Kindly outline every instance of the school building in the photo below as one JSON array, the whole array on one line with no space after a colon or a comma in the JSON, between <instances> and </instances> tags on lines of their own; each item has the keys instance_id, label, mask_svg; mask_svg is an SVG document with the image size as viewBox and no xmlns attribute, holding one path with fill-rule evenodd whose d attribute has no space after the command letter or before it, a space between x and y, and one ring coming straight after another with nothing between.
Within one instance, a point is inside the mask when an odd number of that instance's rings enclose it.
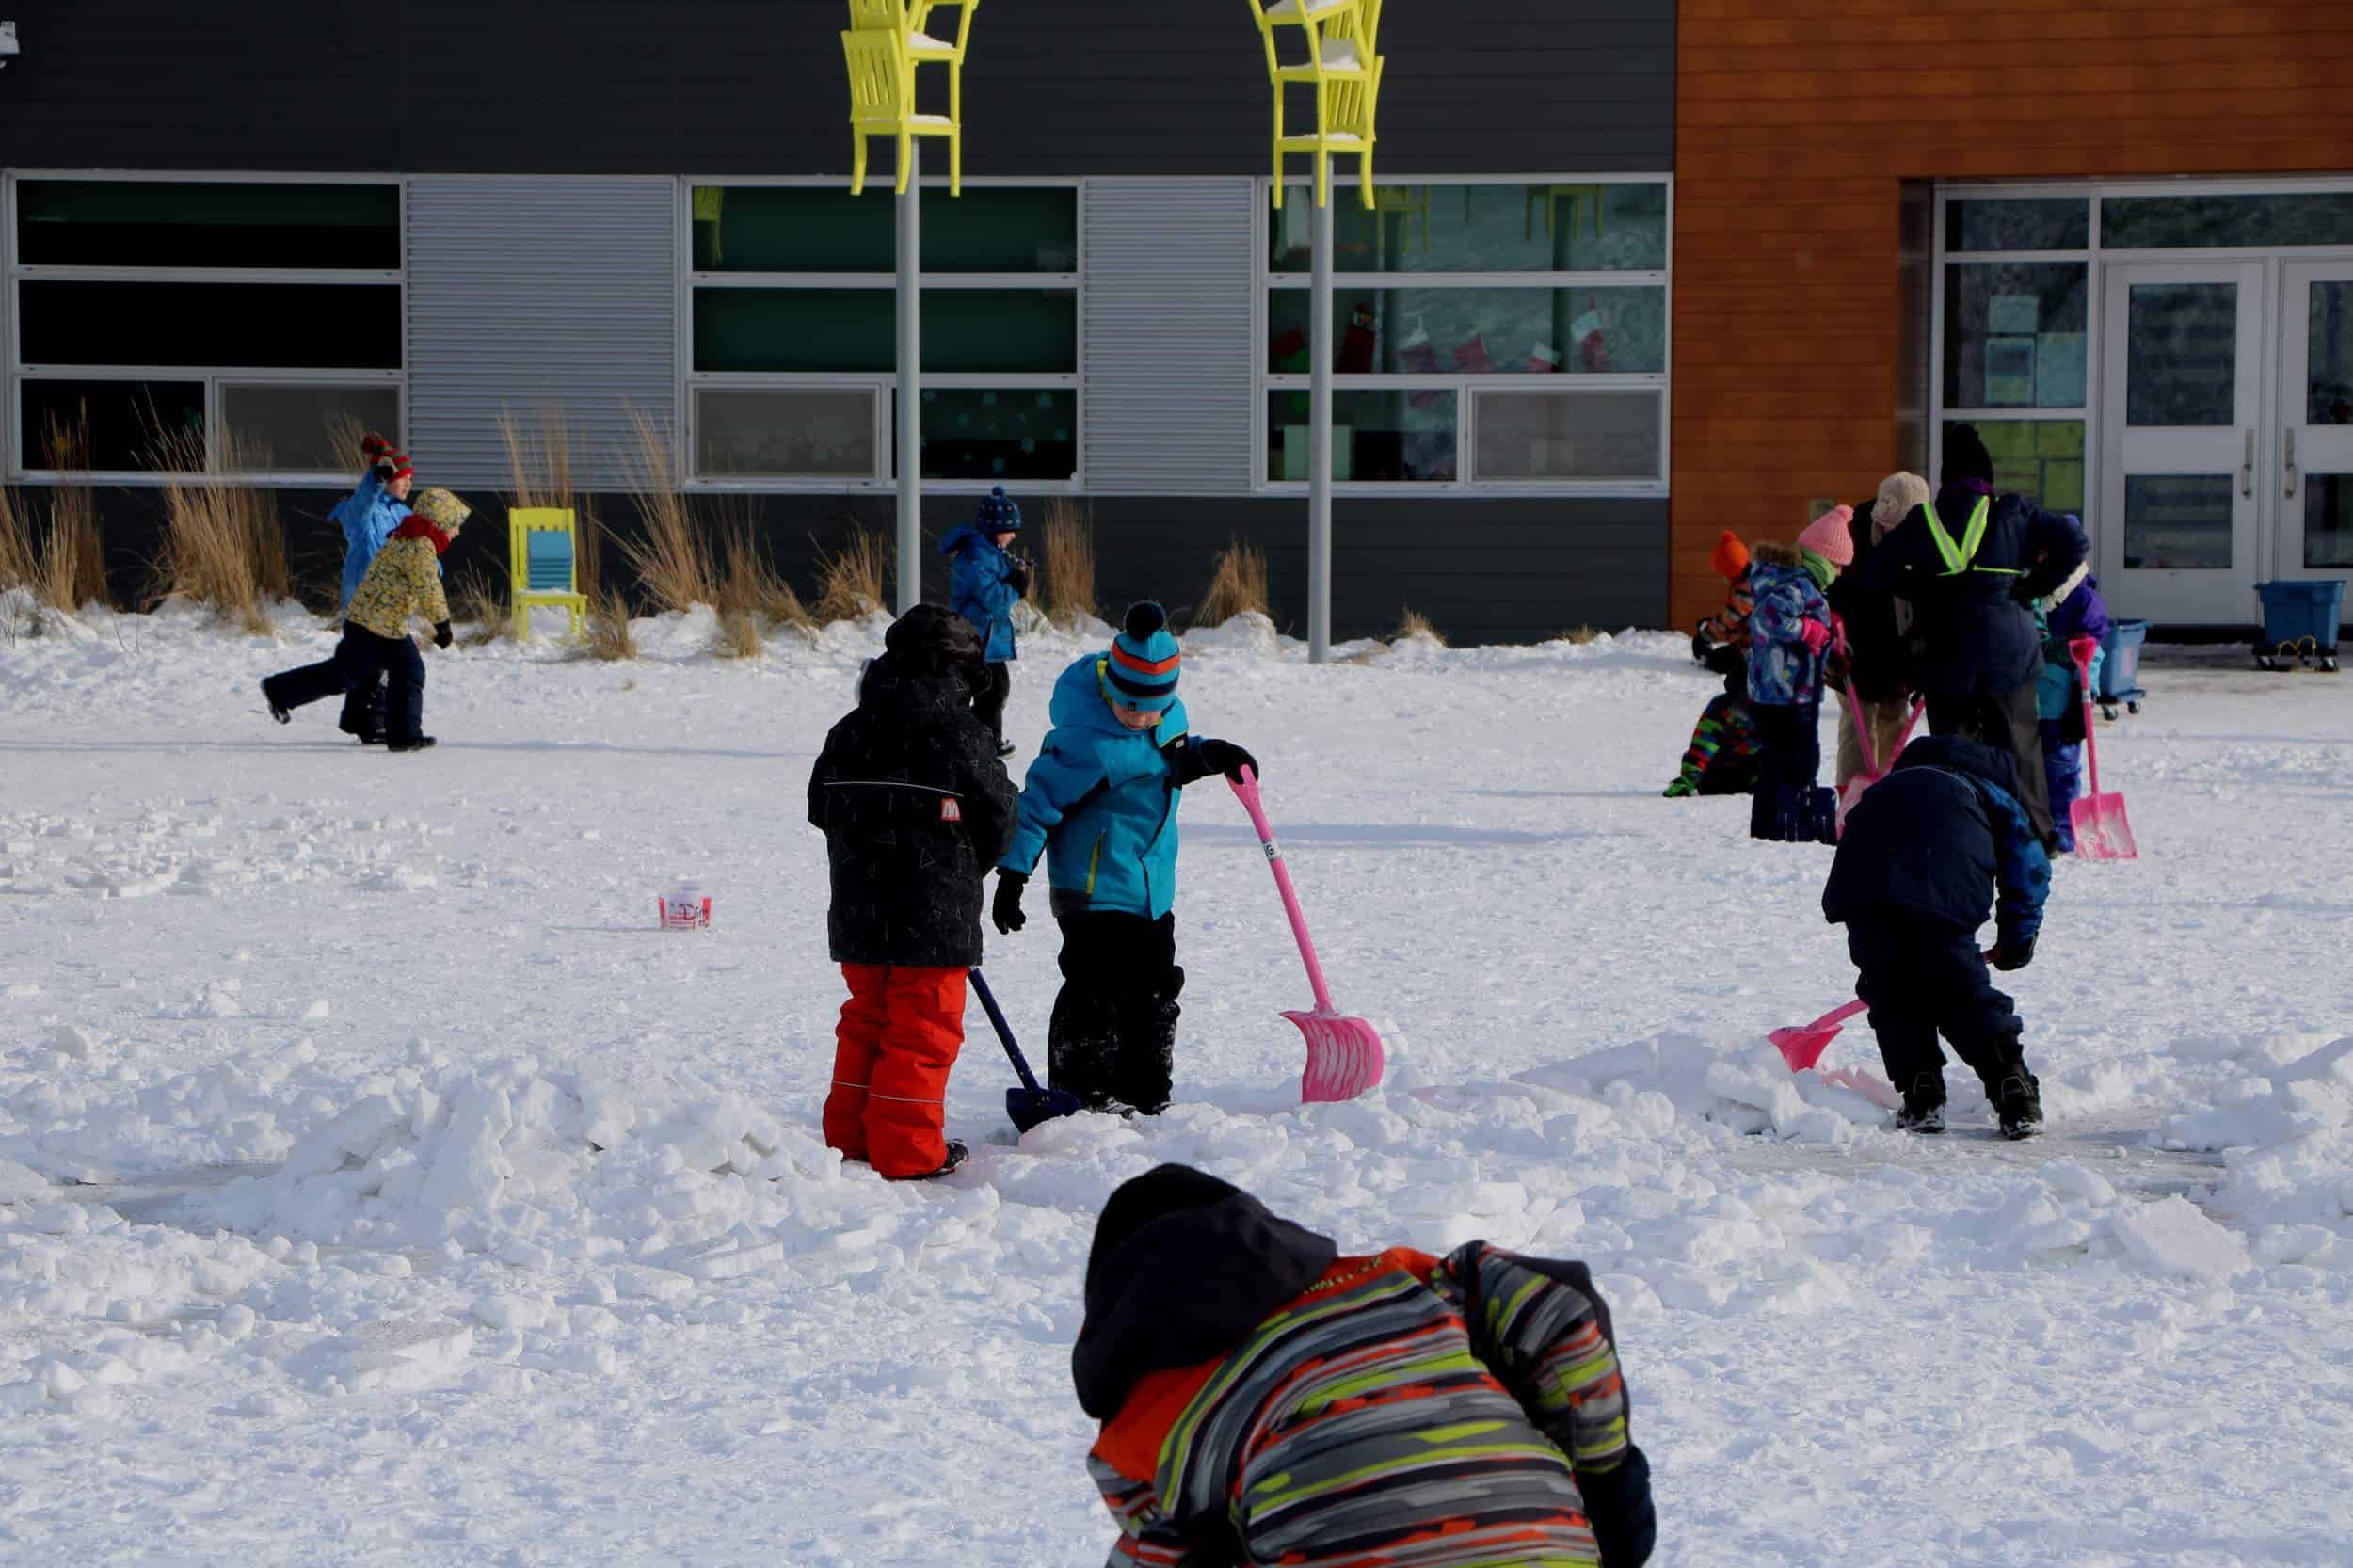
<instances>
[{"instance_id":1,"label":"school building","mask_svg":"<svg viewBox=\"0 0 2353 1568\"><path fill-rule=\"evenodd\" d=\"M1387 0L1373 208L1336 181L1335 622L1338 636L1385 632L1410 605L1459 641L1537 640L1578 624L1689 626L1721 599L1706 555L1720 530L1787 537L1823 503L1860 501L1897 466L1933 474L1945 424L1977 423L2012 487L2086 519L2111 605L2170 629L2247 627L2258 581L2353 573L2353 8L2275 0ZM341 546L320 520L344 486L327 432L343 417L398 435L431 482L496 504L509 473L500 424L562 420L600 517L626 526L642 427L656 430L681 486L754 526L794 578L856 526L889 530L894 504L894 246L888 147L865 196L852 199L840 0L673 0L669 5L253 1L229 12L154 0L2 0L20 51L0 69L0 469L12 486L53 483L46 432L86 420L111 560L126 574L154 550L158 434L274 489L302 563L331 561ZM1279 620L1305 622L1308 203L1269 201L1271 88L1249 6L993 0L975 10L963 84L964 194L928 179L922 201L923 522L936 537L1001 482L1033 519L1057 495L1092 513L1103 599L1198 597L1214 550L1238 537L1267 550ZM470 530L465 553L503 562L503 527Z\"/></svg>"}]
</instances>

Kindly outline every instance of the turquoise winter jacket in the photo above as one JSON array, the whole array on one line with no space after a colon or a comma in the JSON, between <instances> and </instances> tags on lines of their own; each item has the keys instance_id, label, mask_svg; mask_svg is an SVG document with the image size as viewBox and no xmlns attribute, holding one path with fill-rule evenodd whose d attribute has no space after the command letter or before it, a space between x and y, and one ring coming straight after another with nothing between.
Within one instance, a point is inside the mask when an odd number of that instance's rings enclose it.
<instances>
[{"instance_id":1,"label":"turquoise winter jacket","mask_svg":"<svg viewBox=\"0 0 2353 1568\"><path fill-rule=\"evenodd\" d=\"M369 567L393 530L410 515L410 507L385 493L383 483L371 466L360 477L352 494L334 507L329 516L341 525L346 539L346 553L342 575L342 604L348 606Z\"/></svg>"},{"instance_id":2,"label":"turquoise winter jacket","mask_svg":"<svg viewBox=\"0 0 2353 1568\"><path fill-rule=\"evenodd\" d=\"M1016 569L1012 557L977 528L962 526L951 532L942 541L938 552L951 558L951 597L953 608L968 621L983 639L986 663L1003 663L1018 657L1011 613L1019 597L1010 580Z\"/></svg>"},{"instance_id":3,"label":"turquoise winter jacket","mask_svg":"<svg viewBox=\"0 0 2353 1568\"><path fill-rule=\"evenodd\" d=\"M1001 868L1028 876L1043 853L1058 904L1082 900L1089 910L1132 914L1157 920L1173 908L1178 840L1176 818L1180 789L1205 776L1181 700L1173 702L1153 730L1130 732L1117 721L1106 697L1103 653L1089 653L1071 664L1058 679L1048 706L1052 728L1026 775L1012 844L999 862Z\"/></svg>"}]
</instances>

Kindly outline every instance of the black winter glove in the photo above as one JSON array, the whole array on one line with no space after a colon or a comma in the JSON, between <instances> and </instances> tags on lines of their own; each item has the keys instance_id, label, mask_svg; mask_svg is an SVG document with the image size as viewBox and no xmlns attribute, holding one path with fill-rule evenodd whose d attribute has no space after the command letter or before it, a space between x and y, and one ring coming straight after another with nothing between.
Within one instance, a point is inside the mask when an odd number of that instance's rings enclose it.
<instances>
[{"instance_id":1,"label":"black winter glove","mask_svg":"<svg viewBox=\"0 0 2353 1568\"><path fill-rule=\"evenodd\" d=\"M1701 631L1694 630L1690 645L1691 656L1695 663L1705 665L1710 664L1710 653L1716 645Z\"/></svg>"},{"instance_id":2,"label":"black winter glove","mask_svg":"<svg viewBox=\"0 0 2353 1568\"><path fill-rule=\"evenodd\" d=\"M452 644L454 636L451 621L443 620L435 624L433 640L437 648L447 649Z\"/></svg>"},{"instance_id":3,"label":"black winter glove","mask_svg":"<svg viewBox=\"0 0 2353 1568\"><path fill-rule=\"evenodd\" d=\"M1017 597L1026 597L1031 584L1031 576L1027 564L1016 564L1007 576L1006 581Z\"/></svg>"},{"instance_id":4,"label":"black winter glove","mask_svg":"<svg viewBox=\"0 0 2353 1568\"><path fill-rule=\"evenodd\" d=\"M2035 944L2031 941L2017 943L1999 941L1990 958L1995 969L2006 972L2023 969L2031 964L2034 955Z\"/></svg>"},{"instance_id":5,"label":"black winter glove","mask_svg":"<svg viewBox=\"0 0 2353 1568\"><path fill-rule=\"evenodd\" d=\"M992 904L992 920L1000 935L1009 935L1022 930L1027 922L1021 907L1021 901L1027 876L1000 867L999 878Z\"/></svg>"},{"instance_id":6,"label":"black winter glove","mask_svg":"<svg viewBox=\"0 0 2353 1568\"><path fill-rule=\"evenodd\" d=\"M1207 771L1223 774L1230 779L1240 781L1241 770L1247 766L1255 777L1261 773L1256 760L1247 750L1235 744L1219 739L1205 739L1197 744L1198 758Z\"/></svg>"}]
</instances>

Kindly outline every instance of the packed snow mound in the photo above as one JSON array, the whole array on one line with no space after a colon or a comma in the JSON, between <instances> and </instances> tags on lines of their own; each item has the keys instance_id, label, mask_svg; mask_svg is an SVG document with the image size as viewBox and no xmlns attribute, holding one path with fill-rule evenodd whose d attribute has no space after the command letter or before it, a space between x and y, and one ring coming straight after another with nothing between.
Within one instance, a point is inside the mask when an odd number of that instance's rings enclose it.
<instances>
[{"instance_id":1,"label":"packed snow mound","mask_svg":"<svg viewBox=\"0 0 2353 1568\"><path fill-rule=\"evenodd\" d=\"M1283 642L1272 618L1258 611L1243 611L1214 627L1194 627L1184 633L1182 644L1187 654L1222 653L1272 656L1279 651Z\"/></svg>"},{"instance_id":2,"label":"packed snow mound","mask_svg":"<svg viewBox=\"0 0 2353 1568\"><path fill-rule=\"evenodd\" d=\"M543 1247L558 1256L592 1256L612 1249L701 1243L737 1224L772 1227L792 1216L792 1188L840 1182L840 1160L808 1128L784 1124L739 1095L670 1080L627 1084L574 1073L542 1072L532 1059L519 1058L488 1068L392 1074L294 1146L275 1175L238 1180L221 1194L221 1216L235 1229L341 1245L430 1246L447 1242L475 1254Z\"/></svg>"},{"instance_id":3,"label":"packed snow mound","mask_svg":"<svg viewBox=\"0 0 2353 1568\"><path fill-rule=\"evenodd\" d=\"M2213 1207L2252 1235L2255 1256L2266 1262L2296 1263L2353 1272L2353 1036L2346 1036L2239 1082L2236 1097L2163 1121L2158 1135L2171 1146L2222 1149L2228 1176L2215 1195Z\"/></svg>"}]
</instances>

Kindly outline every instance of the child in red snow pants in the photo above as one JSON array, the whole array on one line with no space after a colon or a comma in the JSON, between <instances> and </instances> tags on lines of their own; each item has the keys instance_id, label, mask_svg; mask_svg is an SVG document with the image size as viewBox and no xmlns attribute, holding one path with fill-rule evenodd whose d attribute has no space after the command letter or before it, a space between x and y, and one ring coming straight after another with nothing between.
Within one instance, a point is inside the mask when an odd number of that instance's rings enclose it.
<instances>
[{"instance_id":1,"label":"child in red snow pants","mask_svg":"<svg viewBox=\"0 0 2353 1568\"><path fill-rule=\"evenodd\" d=\"M825 1143L851 1160L867 1161L886 1179L935 1174L945 1162L944 1093L962 1043L968 971L962 968L844 964L840 967L851 992L839 1019L833 1082L822 1114Z\"/></svg>"}]
</instances>

